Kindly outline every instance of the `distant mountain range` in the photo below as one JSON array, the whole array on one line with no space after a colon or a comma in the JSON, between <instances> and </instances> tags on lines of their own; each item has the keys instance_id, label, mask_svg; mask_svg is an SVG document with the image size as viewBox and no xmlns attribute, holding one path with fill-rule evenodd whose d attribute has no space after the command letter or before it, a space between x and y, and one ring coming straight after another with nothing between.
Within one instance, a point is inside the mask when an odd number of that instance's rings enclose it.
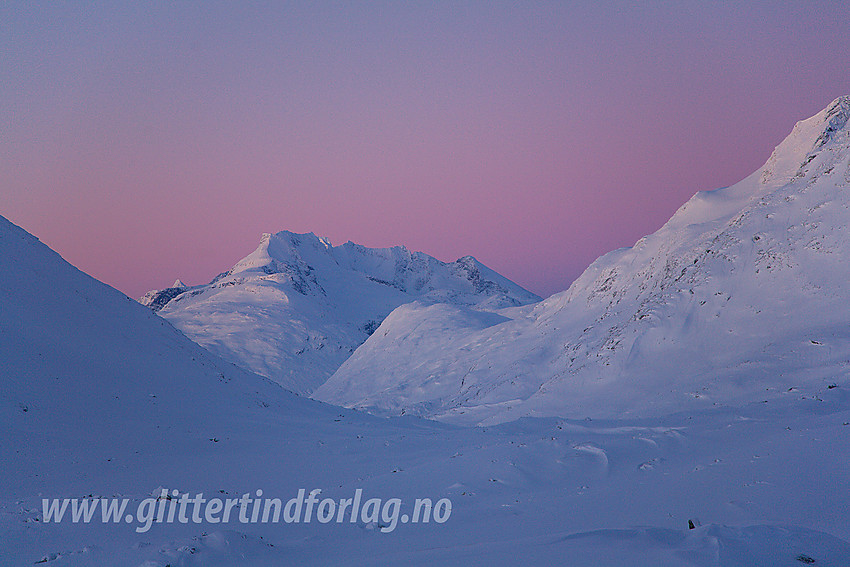
<instances>
[{"instance_id":1,"label":"distant mountain range","mask_svg":"<svg viewBox=\"0 0 850 567\"><path fill-rule=\"evenodd\" d=\"M208 284L189 287L178 280L172 287L147 293L141 300L199 344L222 357L269 378L295 392L308 394L321 384L363 343L393 309L416 300L429 304L445 304L485 311L527 305L541 299L467 255L450 264L400 246L383 249L372 249L349 242L338 247L313 234L297 234L285 231L263 236L257 249Z\"/></svg>"}]
</instances>

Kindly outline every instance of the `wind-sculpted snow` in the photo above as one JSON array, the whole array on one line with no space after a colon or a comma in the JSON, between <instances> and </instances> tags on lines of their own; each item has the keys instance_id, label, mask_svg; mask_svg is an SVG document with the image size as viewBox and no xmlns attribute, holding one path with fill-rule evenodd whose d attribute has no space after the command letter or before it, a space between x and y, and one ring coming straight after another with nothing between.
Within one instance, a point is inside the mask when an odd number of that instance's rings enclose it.
<instances>
[{"instance_id":1,"label":"wind-sculpted snow","mask_svg":"<svg viewBox=\"0 0 850 567\"><path fill-rule=\"evenodd\" d=\"M541 299L467 256L452 263L445 263L423 253L410 251L404 247L371 249L350 242L334 247L327 240L311 234L280 233L263 235L259 248L207 285L190 287L178 286L148 293L141 301L170 321L190 338L224 358L267 377L296 392L309 393L328 378L378 326L386 315L398 306L415 300L471 306L485 310L529 304Z\"/></svg>"},{"instance_id":2,"label":"wind-sculpted snow","mask_svg":"<svg viewBox=\"0 0 850 567\"><path fill-rule=\"evenodd\" d=\"M842 97L812 118L798 123L762 168L735 186L696 194L659 231L638 241L633 247L607 253L592 264L568 289L535 305L498 312L510 320L483 326L471 325L473 307L460 307L451 315L425 307L406 307L393 314L313 396L326 401L381 413L413 413L459 423L495 423L523 416L656 415L679 410L773 399L794 387L808 392L845 379L850 365L850 295L846 272L850 261L850 97Z\"/></svg>"}]
</instances>

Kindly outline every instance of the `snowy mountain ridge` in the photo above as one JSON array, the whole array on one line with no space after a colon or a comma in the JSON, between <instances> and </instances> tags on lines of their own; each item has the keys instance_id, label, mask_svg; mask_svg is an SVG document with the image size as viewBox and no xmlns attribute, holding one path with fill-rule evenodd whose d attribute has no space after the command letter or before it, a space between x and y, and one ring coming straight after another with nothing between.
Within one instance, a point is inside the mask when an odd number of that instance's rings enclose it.
<instances>
[{"instance_id":1,"label":"snowy mountain ridge","mask_svg":"<svg viewBox=\"0 0 850 567\"><path fill-rule=\"evenodd\" d=\"M799 122L762 167L741 182L724 189L697 193L658 231L633 245L599 257L568 289L537 304L503 313L509 320L484 322L471 309L455 308L450 316L430 306L406 305L389 316L375 334L314 394L317 399L381 413L412 413L462 423L492 423L528 416L637 415L659 414L696 406L738 404L772 397L797 388L817 390L846 376L850 365L850 294L846 282L846 267L850 261L850 135L847 124L850 113L850 97L841 97L810 119Z\"/></svg>"},{"instance_id":2,"label":"snowy mountain ridge","mask_svg":"<svg viewBox=\"0 0 850 567\"><path fill-rule=\"evenodd\" d=\"M386 315L400 305L411 301L442 302L490 310L536 302L539 298L468 256L448 264L421 252L412 252L403 246L375 249L348 242L334 247L329 240L310 233L300 234L283 231L275 234L264 234L257 249L206 285L187 287L176 286L147 293L140 301L169 320L191 338L224 358L270 378L299 393L309 393L323 382L377 327Z\"/></svg>"}]
</instances>

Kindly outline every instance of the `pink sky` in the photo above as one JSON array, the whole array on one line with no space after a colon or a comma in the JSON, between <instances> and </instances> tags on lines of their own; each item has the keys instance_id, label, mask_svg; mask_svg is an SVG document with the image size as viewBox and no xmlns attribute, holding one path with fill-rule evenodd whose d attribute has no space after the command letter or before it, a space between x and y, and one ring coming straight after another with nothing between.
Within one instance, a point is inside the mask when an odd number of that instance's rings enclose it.
<instances>
[{"instance_id":1,"label":"pink sky","mask_svg":"<svg viewBox=\"0 0 850 567\"><path fill-rule=\"evenodd\" d=\"M132 296L169 285L177 276L191 284L204 283L254 249L262 232L311 231L340 243L350 240L369 246L405 245L448 261L469 254L540 295L562 290L597 256L655 230L695 192L735 183L759 167L794 124L850 90L850 6L846 3L772 3L741 7L730 3L662 2L645 4L572 2L498 3L291 3L287 6L203 2L178 5L74 4L55 6L3 3L0 12L0 213L36 235L76 266Z\"/></svg>"}]
</instances>

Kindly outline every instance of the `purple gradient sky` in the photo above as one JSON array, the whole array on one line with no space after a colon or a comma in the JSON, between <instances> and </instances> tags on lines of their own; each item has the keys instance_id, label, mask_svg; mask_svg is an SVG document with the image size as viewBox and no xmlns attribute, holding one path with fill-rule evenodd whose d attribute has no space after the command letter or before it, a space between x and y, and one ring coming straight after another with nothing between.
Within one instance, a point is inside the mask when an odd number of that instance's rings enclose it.
<instances>
[{"instance_id":1,"label":"purple gradient sky","mask_svg":"<svg viewBox=\"0 0 850 567\"><path fill-rule=\"evenodd\" d=\"M254 249L262 231L312 231L339 243L351 240L370 246L404 245L450 261L467 253L541 295L562 290L597 256L655 230L696 191L730 185L758 168L796 122L817 112L839 95L850 94L850 2L679 2L646 3L578 2L195 3L3 3L0 7L0 213L36 235L79 268L135 297L180 278L191 284L204 283Z\"/></svg>"}]
</instances>

